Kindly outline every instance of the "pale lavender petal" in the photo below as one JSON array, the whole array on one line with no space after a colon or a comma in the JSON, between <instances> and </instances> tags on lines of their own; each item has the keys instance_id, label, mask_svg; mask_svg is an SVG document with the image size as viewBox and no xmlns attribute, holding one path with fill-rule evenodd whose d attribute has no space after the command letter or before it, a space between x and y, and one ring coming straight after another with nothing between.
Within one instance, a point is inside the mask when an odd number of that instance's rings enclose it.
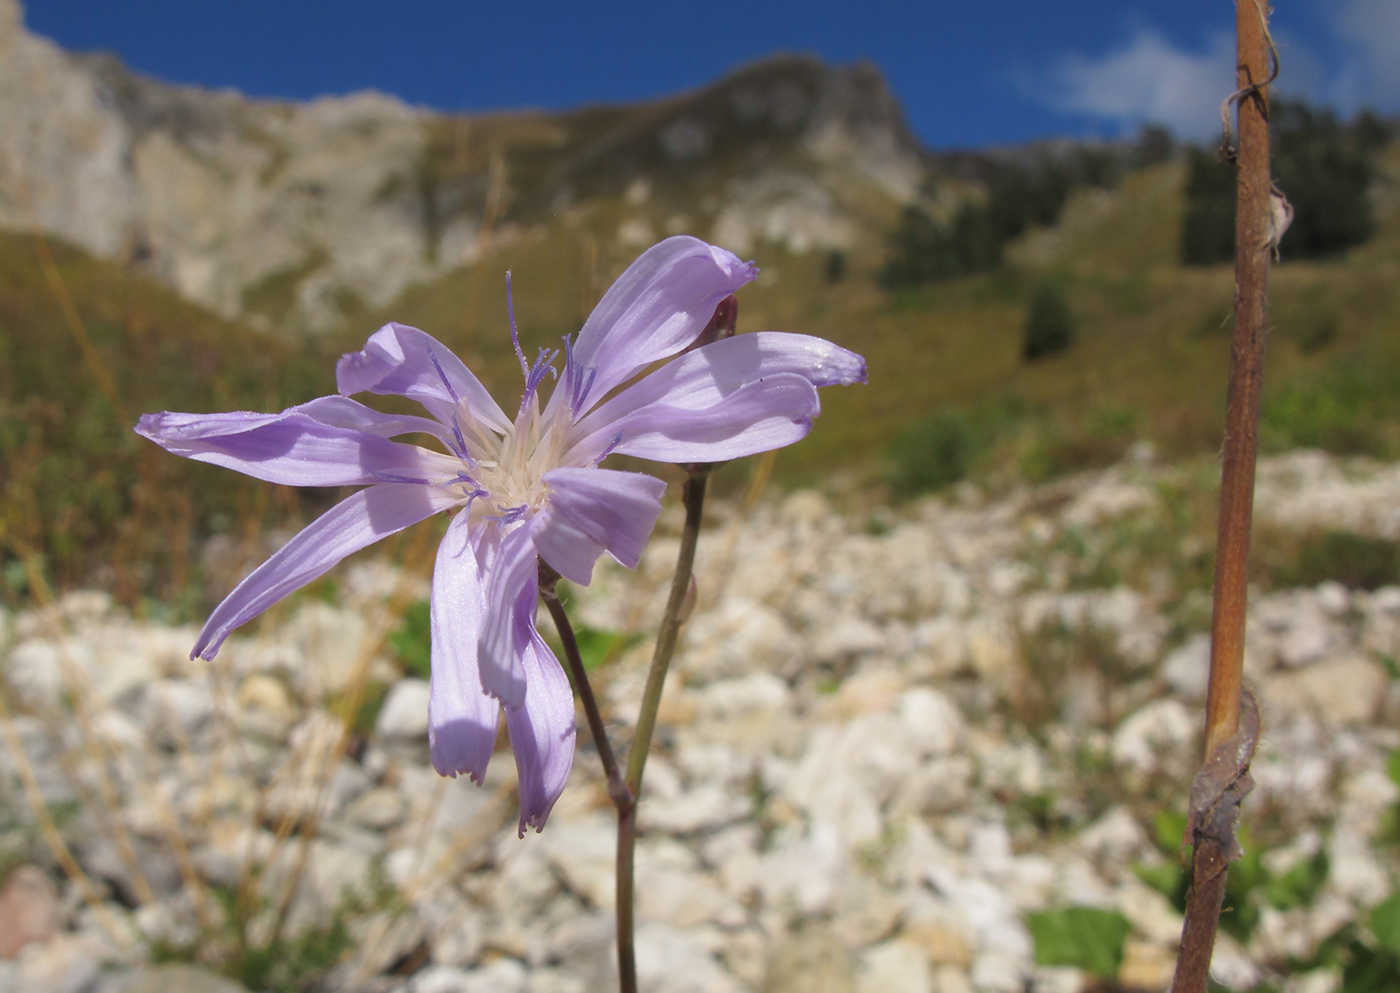
<instances>
[{"instance_id":1,"label":"pale lavender petal","mask_svg":"<svg viewBox=\"0 0 1400 993\"><path fill-rule=\"evenodd\" d=\"M610 391L652 363L675 355L693 342L710 321L719 302L756 276L756 267L723 250L692 237L676 235L646 250L612 285L587 320L572 347L564 375L551 399L548 416L559 403L569 403L572 416L579 416Z\"/></svg>"},{"instance_id":2,"label":"pale lavender petal","mask_svg":"<svg viewBox=\"0 0 1400 993\"><path fill-rule=\"evenodd\" d=\"M363 391L404 396L418 401L446 426L451 426L462 401L472 417L503 434L511 423L482 384L450 349L421 330L391 322L372 335L362 351L343 355L337 365L337 385L340 393L347 396Z\"/></svg>"},{"instance_id":3,"label":"pale lavender petal","mask_svg":"<svg viewBox=\"0 0 1400 993\"><path fill-rule=\"evenodd\" d=\"M647 474L604 469L567 467L546 472L543 477L549 489L548 507L593 542L609 551L619 562L629 568L635 568L661 510L661 498L667 486L663 481ZM535 541L542 557L564 575L547 554L540 534L536 533Z\"/></svg>"},{"instance_id":4,"label":"pale lavender petal","mask_svg":"<svg viewBox=\"0 0 1400 993\"><path fill-rule=\"evenodd\" d=\"M484 693L478 670L478 644L486 610L475 545L467 512L455 515L440 545L434 568L430 606L431 656L430 701L428 706L430 759L438 774L454 777L463 772L476 782L482 783L496 742L500 704Z\"/></svg>"},{"instance_id":5,"label":"pale lavender petal","mask_svg":"<svg viewBox=\"0 0 1400 993\"><path fill-rule=\"evenodd\" d=\"M378 481L425 481L453 475L452 463L447 457L356 429L332 426L294 409L278 414L239 412L209 414L165 413L141 416L135 431L176 455L236 470L258 479L295 486L336 486L368 484Z\"/></svg>"},{"instance_id":6,"label":"pale lavender petal","mask_svg":"<svg viewBox=\"0 0 1400 993\"><path fill-rule=\"evenodd\" d=\"M369 487L346 498L300 532L249 575L214 609L200 633L191 657L213 658L227 635L297 589L322 576L347 555L460 502L460 498L433 487L387 483Z\"/></svg>"},{"instance_id":7,"label":"pale lavender petal","mask_svg":"<svg viewBox=\"0 0 1400 993\"><path fill-rule=\"evenodd\" d=\"M323 423L337 427L350 428L387 438L416 433L428 434L446 442L452 435L435 419L409 415L386 414L344 396L330 394L291 408L287 412L304 413Z\"/></svg>"},{"instance_id":8,"label":"pale lavender petal","mask_svg":"<svg viewBox=\"0 0 1400 993\"><path fill-rule=\"evenodd\" d=\"M682 355L618 394L581 420L575 428L574 438L582 438L595 433L606 433L608 426L658 401L677 408L699 410L715 407L738 388L781 374L798 374L817 387L865 382L865 359L820 337L780 332L757 332L723 339Z\"/></svg>"},{"instance_id":9,"label":"pale lavender petal","mask_svg":"<svg viewBox=\"0 0 1400 993\"><path fill-rule=\"evenodd\" d=\"M729 459L789 444L805 436L820 408L814 393L800 388L792 379L799 378L812 388L865 381L865 362L861 356L817 337L775 332L760 332L723 339L678 357L604 403L576 425L573 443L564 461L587 464L613 452L666 461L713 461Z\"/></svg>"},{"instance_id":10,"label":"pale lavender petal","mask_svg":"<svg viewBox=\"0 0 1400 993\"><path fill-rule=\"evenodd\" d=\"M725 461L789 445L805 437L820 409L816 390L804 377L783 373L742 387L711 409L695 410L658 403L643 408L613 425L612 452L663 462L681 463Z\"/></svg>"},{"instance_id":11,"label":"pale lavender petal","mask_svg":"<svg viewBox=\"0 0 1400 993\"><path fill-rule=\"evenodd\" d=\"M593 540L556 509L547 505L533 516L529 525L536 552L548 565L565 578L586 586L591 580L593 565L604 550L603 546Z\"/></svg>"},{"instance_id":12,"label":"pale lavender petal","mask_svg":"<svg viewBox=\"0 0 1400 993\"><path fill-rule=\"evenodd\" d=\"M538 568L536 551L528 525L521 525L501 539L498 550L488 567L485 582L486 619L479 644L479 670L483 688L507 707L508 711L519 708L525 700L527 686L522 658L535 631L535 616L538 603Z\"/></svg>"},{"instance_id":13,"label":"pale lavender petal","mask_svg":"<svg viewBox=\"0 0 1400 993\"><path fill-rule=\"evenodd\" d=\"M540 635L532 630L530 639L521 657L529 689L522 708L505 713L510 741L517 765L520 808L519 834L523 837L528 826L540 831L568 780L575 748L576 718L572 688L560 664Z\"/></svg>"}]
</instances>

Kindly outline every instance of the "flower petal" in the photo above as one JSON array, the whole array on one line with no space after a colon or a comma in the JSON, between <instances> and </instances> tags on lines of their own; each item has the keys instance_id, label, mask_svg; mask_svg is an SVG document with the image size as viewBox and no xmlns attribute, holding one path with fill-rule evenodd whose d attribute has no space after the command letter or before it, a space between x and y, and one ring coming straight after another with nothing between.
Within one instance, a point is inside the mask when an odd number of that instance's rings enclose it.
<instances>
[{"instance_id":1,"label":"flower petal","mask_svg":"<svg viewBox=\"0 0 1400 993\"><path fill-rule=\"evenodd\" d=\"M405 484L386 483L368 487L343 500L305 528L242 581L213 611L200 633L191 657L213 658L228 634L289 594L326 573L344 557L376 541L461 502L460 498L433 487Z\"/></svg>"},{"instance_id":2,"label":"flower petal","mask_svg":"<svg viewBox=\"0 0 1400 993\"><path fill-rule=\"evenodd\" d=\"M547 508L593 542L610 552L619 562L629 568L635 568L661 510L661 498L667 486L663 481L647 474L595 468L565 467L546 472L543 477L549 489ZM536 531L535 544L545 561L567 576L547 553L548 539Z\"/></svg>"},{"instance_id":3,"label":"flower petal","mask_svg":"<svg viewBox=\"0 0 1400 993\"><path fill-rule=\"evenodd\" d=\"M789 445L807 436L820 409L816 389L803 377L787 374L746 385L713 408L698 411L657 403L617 423L613 452L664 462L681 463L725 461Z\"/></svg>"},{"instance_id":4,"label":"flower petal","mask_svg":"<svg viewBox=\"0 0 1400 993\"><path fill-rule=\"evenodd\" d=\"M556 509L546 505L530 521L532 537L537 553L546 563L563 577L585 586L590 582L594 563L604 550L601 544L593 540Z\"/></svg>"},{"instance_id":5,"label":"flower petal","mask_svg":"<svg viewBox=\"0 0 1400 993\"><path fill-rule=\"evenodd\" d=\"M356 429L329 425L293 408L277 415L242 412L196 414L166 412L141 416L135 431L179 456L229 468L269 482L301 486L331 486L358 485L384 481L421 481L452 476L452 463L444 456Z\"/></svg>"},{"instance_id":6,"label":"flower petal","mask_svg":"<svg viewBox=\"0 0 1400 993\"><path fill-rule=\"evenodd\" d=\"M800 375L816 387L847 384L865 381L865 363L863 357L823 339L812 336L779 332L756 332L722 339L687 353L644 377L580 420L576 426L575 437L584 437L646 406L661 401L681 408L702 409L713 407L741 386L783 373Z\"/></svg>"},{"instance_id":7,"label":"flower petal","mask_svg":"<svg viewBox=\"0 0 1400 993\"><path fill-rule=\"evenodd\" d=\"M499 433L507 432L511 423L482 384L450 349L421 330L391 322L373 334L360 352L344 354L337 364L337 384L340 394L348 396L361 391L400 395L417 400L445 425L450 426L463 403L472 417Z\"/></svg>"},{"instance_id":8,"label":"flower petal","mask_svg":"<svg viewBox=\"0 0 1400 993\"><path fill-rule=\"evenodd\" d=\"M686 235L666 239L644 252L610 287L583 326L571 350L565 374L550 402L547 419L561 401L571 404L570 415L577 417L613 389L653 362L670 357L690 345L709 323L719 302L757 276L754 263L745 263L725 250Z\"/></svg>"},{"instance_id":9,"label":"flower petal","mask_svg":"<svg viewBox=\"0 0 1400 993\"><path fill-rule=\"evenodd\" d=\"M431 670L429 710L429 742L431 763L439 774L453 777L464 772L477 783L482 783L496 742L500 710L498 702L484 694L478 670L478 643L486 609L477 558L467 512L455 515L440 545L434 568L430 606Z\"/></svg>"},{"instance_id":10,"label":"flower petal","mask_svg":"<svg viewBox=\"0 0 1400 993\"><path fill-rule=\"evenodd\" d=\"M522 525L503 537L488 569L485 584L486 619L479 644L479 670L483 688L507 707L507 711L519 709L526 699L527 684L522 659L535 631L535 616L538 603L538 573L537 554L528 525Z\"/></svg>"},{"instance_id":11,"label":"flower petal","mask_svg":"<svg viewBox=\"0 0 1400 993\"><path fill-rule=\"evenodd\" d=\"M506 721L517 766L520 807L519 835L523 837L528 826L540 831L568 780L575 748L576 716L572 688L560 664L538 632L532 630L522 661L529 689L522 708L507 711Z\"/></svg>"},{"instance_id":12,"label":"flower petal","mask_svg":"<svg viewBox=\"0 0 1400 993\"><path fill-rule=\"evenodd\" d=\"M817 337L776 332L760 332L723 339L680 356L606 402L575 425L575 442L564 460L585 464L613 451L666 461L709 461L733 458L787 444L804 436L819 408L814 392L803 391L792 379L802 378L811 388L865 381L865 362L860 356Z\"/></svg>"},{"instance_id":13,"label":"flower petal","mask_svg":"<svg viewBox=\"0 0 1400 993\"><path fill-rule=\"evenodd\" d=\"M387 438L414 433L428 434L446 442L451 436L437 420L418 416L385 414L347 397L338 395L329 395L289 408L288 412L304 413L325 424L337 427L354 429Z\"/></svg>"}]
</instances>

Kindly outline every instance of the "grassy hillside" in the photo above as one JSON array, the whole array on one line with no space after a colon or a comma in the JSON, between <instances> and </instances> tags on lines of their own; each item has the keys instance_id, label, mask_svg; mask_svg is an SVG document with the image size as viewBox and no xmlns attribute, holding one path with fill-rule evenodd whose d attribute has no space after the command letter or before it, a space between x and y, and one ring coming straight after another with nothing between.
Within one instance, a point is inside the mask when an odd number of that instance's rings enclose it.
<instances>
[{"instance_id":1,"label":"grassy hillside","mask_svg":"<svg viewBox=\"0 0 1400 993\"><path fill-rule=\"evenodd\" d=\"M332 388L330 365L310 349L295 349L219 319L177 298L171 291L57 243L43 245L22 234L0 234L0 533L0 595L11 601L32 591L37 576L60 586L105 586L131 601L146 593L174 601L186 596L203 540L214 533L256 530L301 515L296 491L278 493L226 473L173 458L131 433L139 413L162 410L271 409ZM74 320L64 319L68 300Z\"/></svg>"},{"instance_id":2,"label":"grassy hillside","mask_svg":"<svg viewBox=\"0 0 1400 993\"><path fill-rule=\"evenodd\" d=\"M847 253L844 278L830 283L824 252L798 256L762 244L753 252L764 272L757 284L741 293L741 328L800 331L829 337L868 356L871 386L824 392L824 415L810 439L778 455L777 479L788 484L818 484L838 470L862 484L880 484L886 476L891 441L925 417L950 410L966 419L977 446L976 470L993 477L1042 476L1117 459L1137 439L1148 439L1167 457L1210 451L1219 446L1234 278L1229 267L1186 268L1178 264L1183 167L1170 163L1130 174L1114 190L1090 189L1074 194L1056 228L1033 230L1011 246L1003 270L890 295L874 279L884 247L865 243ZM1333 261L1304 263L1285 261L1274 271L1272 335L1266 387L1265 446L1311 445L1378 455L1400 455L1400 282L1400 213L1395 206L1400 149L1392 148L1378 190L1382 231L1367 245ZM455 344L495 387L506 392L519 388L507 333L502 272L512 267L522 338L528 343L551 344L580 324L591 302L632 256L606 236L634 211L606 198L567 221L502 249L487 263L410 292L365 325L390 316L423 327ZM1030 365L1021 359L1021 329L1030 292L1046 281L1062 290L1079 324L1073 349Z\"/></svg>"},{"instance_id":3,"label":"grassy hillside","mask_svg":"<svg viewBox=\"0 0 1400 993\"><path fill-rule=\"evenodd\" d=\"M258 549L254 537L301 521L335 494L266 487L164 455L129 431L138 413L160 410L276 409L333 390L333 360L390 318L422 327L455 347L504 400L519 389L519 372L509 345L503 273L513 269L516 311L527 350L577 330L592 304L639 249L618 244L621 224L640 219L658 232L677 227L674 203L658 193L643 204L606 194L502 240L486 261L410 291L392 305L331 334L292 346L214 317L156 285L56 244L48 275L28 236L0 235L0 595L13 602L33 591L24 563L38 565L56 585L106 585L130 601L145 595L198 607L203 572L219 567L223 587ZM1227 267L1185 269L1177 263L1183 167L1168 163L1130 174L1114 189L1076 192L1055 228L1033 230L1011 245L1002 270L893 294L877 286L884 246L871 240L845 253L839 280L826 252L799 256L761 243L753 252L764 274L741 295L740 330L778 329L823 335L865 354L869 361L870 385L824 392L824 413L811 437L777 456L775 479L781 485L823 485L837 476L879 497L884 491L897 438L951 430L968 473L993 487L1115 461L1135 440L1148 439L1167 458L1208 453L1219 447L1233 278ZM1263 436L1266 447L1312 446L1400 457L1400 148L1390 147L1376 190L1380 230L1371 243L1329 262L1284 261L1273 275L1273 328L1267 370ZM1031 364L1021 358L1021 329L1031 291L1047 282L1061 290L1078 324L1077 338L1069 350ZM233 557L204 554L209 536L228 534ZM71 298L90 348L64 319L63 294ZM722 484L741 485L750 471L741 465L722 474ZM894 224L898 207L871 203Z\"/></svg>"}]
</instances>

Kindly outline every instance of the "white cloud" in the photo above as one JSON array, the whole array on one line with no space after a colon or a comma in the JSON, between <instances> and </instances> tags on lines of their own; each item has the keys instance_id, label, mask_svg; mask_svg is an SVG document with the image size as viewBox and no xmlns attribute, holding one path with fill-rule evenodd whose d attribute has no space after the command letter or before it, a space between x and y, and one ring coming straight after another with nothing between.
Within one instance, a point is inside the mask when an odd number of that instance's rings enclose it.
<instances>
[{"instance_id":1,"label":"white cloud","mask_svg":"<svg viewBox=\"0 0 1400 993\"><path fill-rule=\"evenodd\" d=\"M1336 100L1348 108L1365 105L1392 111L1400 101L1400 3L1395 0L1346 0L1339 7L1335 30L1340 39L1353 46L1360 58L1346 66L1337 77L1334 91Z\"/></svg>"},{"instance_id":2,"label":"white cloud","mask_svg":"<svg viewBox=\"0 0 1400 993\"><path fill-rule=\"evenodd\" d=\"M1203 138L1219 129L1219 104L1234 90L1234 39L1222 33L1211 36L1205 51L1197 53L1177 48L1158 33L1143 29L1124 48L1095 58L1074 54L1063 57L1052 70L1050 92L1040 94L1042 101L1057 109L1099 118L1126 129L1148 122L1164 125L1182 137ZM1393 3L1397 0L1377 0L1379 4Z\"/></svg>"}]
</instances>

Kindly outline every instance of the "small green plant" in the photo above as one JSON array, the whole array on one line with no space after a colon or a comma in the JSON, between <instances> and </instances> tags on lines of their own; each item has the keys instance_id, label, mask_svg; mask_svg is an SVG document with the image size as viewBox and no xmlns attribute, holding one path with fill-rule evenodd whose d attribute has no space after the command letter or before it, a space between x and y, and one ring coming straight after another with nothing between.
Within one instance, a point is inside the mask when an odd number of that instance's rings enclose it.
<instances>
[{"instance_id":1,"label":"small green plant","mask_svg":"<svg viewBox=\"0 0 1400 993\"><path fill-rule=\"evenodd\" d=\"M1261 533L1260 551L1254 570L1255 578L1272 588L1311 587L1328 580L1339 582L1352 589L1373 590L1400 582L1400 541L1373 537L1340 530L1309 532L1299 535L1268 529Z\"/></svg>"},{"instance_id":2,"label":"small green plant","mask_svg":"<svg viewBox=\"0 0 1400 993\"><path fill-rule=\"evenodd\" d=\"M1212 152L1192 148L1187 152L1186 206L1183 218L1181 241L1181 259L1184 264L1201 266L1230 261L1234 254L1235 181L1233 169Z\"/></svg>"},{"instance_id":3,"label":"small green plant","mask_svg":"<svg viewBox=\"0 0 1400 993\"><path fill-rule=\"evenodd\" d=\"M1025 361L1032 362L1064 351L1073 344L1076 329L1074 318L1062 293L1052 285L1043 284L1034 291L1029 304L1023 329L1022 356Z\"/></svg>"},{"instance_id":4,"label":"small green plant","mask_svg":"<svg viewBox=\"0 0 1400 993\"><path fill-rule=\"evenodd\" d=\"M1400 892L1394 892L1384 901L1372 909L1369 915L1369 936L1356 922L1345 925L1323 943L1312 961L1301 964L1307 970L1323 967L1340 968L1342 975L1341 993L1391 993L1395 988L1396 977L1400 975Z\"/></svg>"},{"instance_id":5,"label":"small green plant","mask_svg":"<svg viewBox=\"0 0 1400 993\"><path fill-rule=\"evenodd\" d=\"M420 600L410 605L404 612L398 625L388 638L388 642L405 674L423 679L429 678L431 651L430 616L430 601Z\"/></svg>"},{"instance_id":6,"label":"small green plant","mask_svg":"<svg viewBox=\"0 0 1400 993\"><path fill-rule=\"evenodd\" d=\"M619 632L579 625L574 629L580 655L586 671L592 672L617 658L623 652L641 642L642 635L632 632Z\"/></svg>"},{"instance_id":7,"label":"small green plant","mask_svg":"<svg viewBox=\"0 0 1400 993\"><path fill-rule=\"evenodd\" d=\"M1038 964L1074 966L1096 976L1110 979L1116 976L1122 963L1125 942L1132 929L1131 923L1119 912L1083 905L1029 914L1027 923L1033 937L1035 959Z\"/></svg>"},{"instance_id":8,"label":"small green plant","mask_svg":"<svg viewBox=\"0 0 1400 993\"><path fill-rule=\"evenodd\" d=\"M899 436L891 447L891 489L897 497L906 498L938 490L964 479L978 448L976 434L968 418L956 412L946 411L919 422Z\"/></svg>"}]
</instances>

